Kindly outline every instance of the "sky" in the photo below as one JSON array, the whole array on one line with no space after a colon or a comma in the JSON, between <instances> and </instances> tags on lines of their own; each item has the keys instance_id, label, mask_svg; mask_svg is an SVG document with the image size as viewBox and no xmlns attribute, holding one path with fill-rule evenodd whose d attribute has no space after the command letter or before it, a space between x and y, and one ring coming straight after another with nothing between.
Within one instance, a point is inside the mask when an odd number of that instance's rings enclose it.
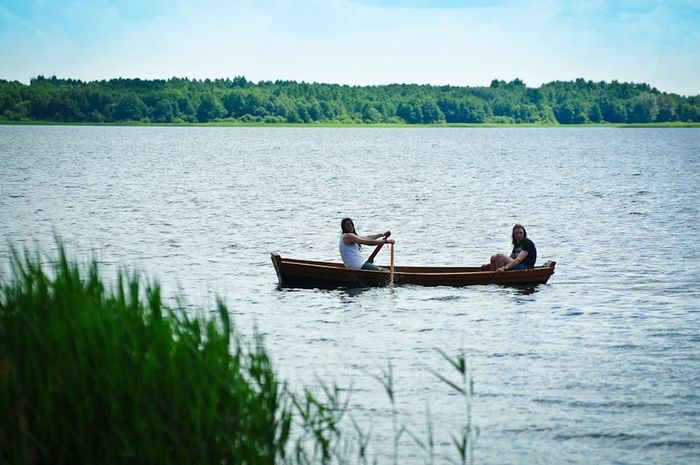
<instances>
[{"instance_id":1,"label":"sky","mask_svg":"<svg viewBox=\"0 0 700 465\"><path fill-rule=\"evenodd\" d=\"M623 0L490 0L297 0L0 0L0 79L26 82L39 75L90 81L122 77L148 79L182 77L194 79L246 77L249 81L285 80L356 85L378 85L394 83L471 86L489 85L494 78L509 81L519 77L530 87L557 80L612 81L646 83L662 91L686 95L700 95L700 0L633 1Z\"/></svg>"}]
</instances>

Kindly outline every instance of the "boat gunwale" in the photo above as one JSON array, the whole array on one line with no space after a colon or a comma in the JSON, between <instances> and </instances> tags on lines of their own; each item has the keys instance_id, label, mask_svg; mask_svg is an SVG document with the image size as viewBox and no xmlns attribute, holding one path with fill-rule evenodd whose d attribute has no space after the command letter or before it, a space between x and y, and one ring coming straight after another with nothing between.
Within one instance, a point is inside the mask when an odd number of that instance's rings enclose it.
<instances>
[{"instance_id":1,"label":"boat gunwale","mask_svg":"<svg viewBox=\"0 0 700 465\"><path fill-rule=\"evenodd\" d=\"M481 267L452 267L446 266L444 267L394 266L395 274L420 276L418 275L432 276L477 275L500 274L505 272L492 271ZM289 258L280 256L279 254L272 253L274 263L274 257L278 257L280 266L287 265L302 267L343 271L349 274L359 273L364 274L387 274L389 270L367 270L346 268L343 263ZM548 271L554 269L555 262L547 262L547 264L523 270L509 270L504 273L510 274L523 274L537 272Z\"/></svg>"}]
</instances>

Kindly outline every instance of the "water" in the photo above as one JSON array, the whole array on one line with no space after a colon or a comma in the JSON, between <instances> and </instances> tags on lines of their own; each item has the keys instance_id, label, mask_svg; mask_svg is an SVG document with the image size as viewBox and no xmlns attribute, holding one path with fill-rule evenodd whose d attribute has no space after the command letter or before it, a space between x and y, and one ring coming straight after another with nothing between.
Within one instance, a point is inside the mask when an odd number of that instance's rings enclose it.
<instances>
[{"instance_id":1,"label":"water","mask_svg":"<svg viewBox=\"0 0 700 465\"><path fill-rule=\"evenodd\" d=\"M481 430L473 451L475 464L577 463L673 464L700 463L700 248L698 240L700 129L492 129L25 127L0 126L0 264L8 262L8 243L53 251L55 232L79 258L97 257L109 273L121 267L136 268L163 282L166 294L185 296L192 305L210 308L217 294L226 300L243 334L250 334L254 325L264 334L279 373L294 386L313 382L316 374L351 389L351 402L380 454L391 452L389 404L374 376L392 360L401 416L419 436L425 434L425 404L429 401L439 462L452 448L448 435L462 425L460 401L430 371L452 375L436 348L453 355L465 349L474 379L473 424ZM550 282L531 291L499 287L314 290L278 290L269 252L306 259L336 260L340 218L352 216L360 233L393 232L398 265L470 265L484 263L492 253L509 250L510 226L522 222L538 248L539 261L557 260L557 269ZM423 463L422 451L405 440L400 453L401 463ZM386 264L389 251L382 251L376 261Z\"/></svg>"}]
</instances>

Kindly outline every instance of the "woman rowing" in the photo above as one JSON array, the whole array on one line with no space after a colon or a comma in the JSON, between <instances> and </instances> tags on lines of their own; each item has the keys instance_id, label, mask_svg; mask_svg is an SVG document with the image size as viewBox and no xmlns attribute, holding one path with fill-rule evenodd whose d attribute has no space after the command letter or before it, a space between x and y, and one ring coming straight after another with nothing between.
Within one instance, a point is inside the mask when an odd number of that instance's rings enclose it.
<instances>
[{"instance_id":1,"label":"woman rowing","mask_svg":"<svg viewBox=\"0 0 700 465\"><path fill-rule=\"evenodd\" d=\"M367 236L358 235L355 229L353 222L350 218L344 218L341 222L341 235L339 241L339 249L341 257L346 267L353 269L376 270L381 270L380 267L369 262L364 259L361 254L361 245L378 245L386 243L393 244L396 242L392 239L388 239L391 231Z\"/></svg>"},{"instance_id":2,"label":"woman rowing","mask_svg":"<svg viewBox=\"0 0 700 465\"><path fill-rule=\"evenodd\" d=\"M534 268L537 256L535 245L527 236L525 228L519 224L514 224L512 231L512 239L513 249L510 256L503 254L498 254L491 256L489 267L490 271L496 271L521 270Z\"/></svg>"}]
</instances>

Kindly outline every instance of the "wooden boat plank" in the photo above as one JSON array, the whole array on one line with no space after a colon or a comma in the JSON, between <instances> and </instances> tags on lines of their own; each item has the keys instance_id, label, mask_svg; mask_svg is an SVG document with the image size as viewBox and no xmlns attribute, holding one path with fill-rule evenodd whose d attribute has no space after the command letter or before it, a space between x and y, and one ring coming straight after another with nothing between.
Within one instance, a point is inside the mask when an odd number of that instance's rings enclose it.
<instances>
[{"instance_id":1,"label":"wooden boat plank","mask_svg":"<svg viewBox=\"0 0 700 465\"><path fill-rule=\"evenodd\" d=\"M544 265L527 270L517 270L505 272L491 272L482 267L415 267L411 266L395 267L394 283L399 284L410 284L428 286L459 286L489 284L528 285L545 283L554 272L555 262L550 262ZM273 252L272 259L281 287L336 287L381 286L387 285L389 278L389 271L358 270L348 269L341 263L285 258Z\"/></svg>"},{"instance_id":2,"label":"wooden boat plank","mask_svg":"<svg viewBox=\"0 0 700 465\"><path fill-rule=\"evenodd\" d=\"M488 271L481 266L477 267L430 267L408 266L395 266L395 271L399 272L422 273L458 273L467 272ZM312 260L305 260L283 257L282 259L284 263L295 263L340 268L346 270L347 269L343 263L328 262Z\"/></svg>"}]
</instances>

